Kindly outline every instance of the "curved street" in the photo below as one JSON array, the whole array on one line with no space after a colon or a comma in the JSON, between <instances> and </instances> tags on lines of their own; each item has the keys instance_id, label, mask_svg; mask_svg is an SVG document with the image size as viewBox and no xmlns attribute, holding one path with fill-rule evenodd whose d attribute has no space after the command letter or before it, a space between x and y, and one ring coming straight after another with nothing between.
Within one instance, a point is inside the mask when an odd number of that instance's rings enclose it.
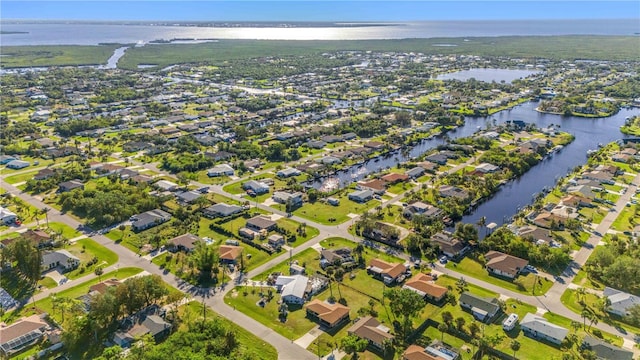
<instances>
[{"instance_id":1,"label":"curved street","mask_svg":"<svg viewBox=\"0 0 640 360\"><path fill-rule=\"evenodd\" d=\"M214 311L237 324L275 347L279 355L279 359L315 359L317 356L246 315L225 304L223 296L235 286L232 282L222 289L204 289L193 286L162 270L147 258L137 255L103 235L85 232L85 235L116 253L119 257L118 263L105 269L105 273L119 267L130 266L138 267L151 274L160 275L167 283L189 295L198 301L202 301ZM560 298L591 253L601 240L600 236L592 235L582 248L575 253L573 261L544 296L535 296L523 295L477 279L463 275L453 270L445 268L438 264L435 270L456 278L464 277L467 282L535 306L546 311L550 311L580 322L582 317L563 306ZM305 223L318 229L319 235L292 250L292 254L296 254L317 244L322 240L334 236L341 237L358 242L362 240L350 234L347 229L355 222L355 218L339 225L332 226L321 224L296 216L291 216L294 220ZM623 209L640 184L640 173L634 179L627 192L621 196L615 205L616 211L609 212L595 230L602 234L606 233L617 216ZM34 197L7 183L2 178L0 182L5 190L38 209L50 207ZM51 207L48 216L50 221L63 223L75 229L83 229L82 224L74 218ZM250 278L288 259L291 253L285 252L246 274ZM51 290L44 291L34 296L34 301L46 297L53 291L58 292L94 277L94 273L84 277L70 281ZM622 333L612 326L601 322L593 325L598 329L626 338L625 344L634 339L634 334ZM209 186L211 191L236 200L245 201L245 198L225 192L221 186L212 186L192 181L191 183L199 187ZM161 174L172 176L151 164L138 163L135 165L152 170ZM254 204L259 208L286 217L285 212L260 204ZM384 202L383 206L400 200L404 193ZM407 260L408 255L400 254Z\"/></svg>"}]
</instances>

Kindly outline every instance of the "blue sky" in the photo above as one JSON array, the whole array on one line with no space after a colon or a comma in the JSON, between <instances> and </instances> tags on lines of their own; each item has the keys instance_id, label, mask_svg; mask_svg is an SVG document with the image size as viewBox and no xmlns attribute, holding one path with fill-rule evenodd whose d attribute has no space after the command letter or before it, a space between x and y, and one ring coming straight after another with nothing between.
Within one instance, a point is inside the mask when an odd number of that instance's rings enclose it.
<instances>
[{"instance_id":1,"label":"blue sky","mask_svg":"<svg viewBox=\"0 0 640 360\"><path fill-rule=\"evenodd\" d=\"M640 1L436 1L143 1L11 1L1 0L0 7L2 19L48 19L71 20L137 20L252 21L400 21L423 20L483 20L506 19L599 19L636 18L640 23Z\"/></svg>"}]
</instances>

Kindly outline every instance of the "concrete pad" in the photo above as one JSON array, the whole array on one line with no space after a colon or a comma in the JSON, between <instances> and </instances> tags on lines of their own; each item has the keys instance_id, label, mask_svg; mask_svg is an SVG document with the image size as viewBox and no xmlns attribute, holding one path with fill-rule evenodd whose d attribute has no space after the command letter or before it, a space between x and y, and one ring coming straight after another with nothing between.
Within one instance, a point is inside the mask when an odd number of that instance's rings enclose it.
<instances>
[{"instance_id":1,"label":"concrete pad","mask_svg":"<svg viewBox=\"0 0 640 360\"><path fill-rule=\"evenodd\" d=\"M67 278L63 275L57 270L52 270L52 271L47 272L45 276L49 277L55 281L57 285L61 284L61 281Z\"/></svg>"},{"instance_id":2,"label":"concrete pad","mask_svg":"<svg viewBox=\"0 0 640 360\"><path fill-rule=\"evenodd\" d=\"M315 250L320 253L322 250L322 246L318 243L311 246L314 250Z\"/></svg>"},{"instance_id":3,"label":"concrete pad","mask_svg":"<svg viewBox=\"0 0 640 360\"><path fill-rule=\"evenodd\" d=\"M500 294L499 299L499 300L506 301L510 299L510 297L502 294Z\"/></svg>"},{"instance_id":4,"label":"concrete pad","mask_svg":"<svg viewBox=\"0 0 640 360\"><path fill-rule=\"evenodd\" d=\"M319 326L316 326L306 334L294 341L294 343L300 346L305 349L315 341L322 333L322 332L319 328Z\"/></svg>"},{"instance_id":5,"label":"concrete pad","mask_svg":"<svg viewBox=\"0 0 640 360\"><path fill-rule=\"evenodd\" d=\"M623 342L622 347L626 349L632 350L637 350L635 347L636 343L631 339L623 338ZM636 353L635 351L633 352Z\"/></svg>"},{"instance_id":6,"label":"concrete pad","mask_svg":"<svg viewBox=\"0 0 640 360\"><path fill-rule=\"evenodd\" d=\"M538 307L536 311L536 315L542 316L546 313L549 312L545 309L541 308Z\"/></svg>"},{"instance_id":7,"label":"concrete pad","mask_svg":"<svg viewBox=\"0 0 640 360\"><path fill-rule=\"evenodd\" d=\"M359 217L360 215L358 214L351 213L347 214L348 217L352 219L355 218Z\"/></svg>"},{"instance_id":8,"label":"concrete pad","mask_svg":"<svg viewBox=\"0 0 640 360\"><path fill-rule=\"evenodd\" d=\"M272 214L270 217L272 221L276 221L282 218L283 218L283 216L278 214Z\"/></svg>"},{"instance_id":9,"label":"concrete pad","mask_svg":"<svg viewBox=\"0 0 640 360\"><path fill-rule=\"evenodd\" d=\"M271 206L277 204L270 196L269 198L265 199L265 200L262 204L266 206Z\"/></svg>"}]
</instances>

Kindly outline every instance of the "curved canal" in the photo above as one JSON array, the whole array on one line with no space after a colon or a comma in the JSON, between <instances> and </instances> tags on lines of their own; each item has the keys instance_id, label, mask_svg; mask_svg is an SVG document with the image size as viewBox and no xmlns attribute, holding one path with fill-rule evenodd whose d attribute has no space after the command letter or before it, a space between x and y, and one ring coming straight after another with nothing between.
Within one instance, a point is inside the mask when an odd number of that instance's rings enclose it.
<instances>
[{"instance_id":1,"label":"curved canal","mask_svg":"<svg viewBox=\"0 0 640 360\"><path fill-rule=\"evenodd\" d=\"M448 133L448 137L452 139L470 136L494 120L499 124L509 120L516 119L535 124L542 128L553 124L560 125L560 130L575 135L575 140L559 152L547 158L520 177L506 184L490 199L482 203L470 214L463 217L462 221L466 223L476 223L480 217L485 216L487 224L494 222L499 225L505 224L520 208L532 203L534 195L547 187L553 187L558 179L564 176L573 168L584 164L587 159L586 154L589 149L597 149L599 143L605 144L626 136L618 130L627 117L639 114L637 109L623 109L612 117L591 119L539 113L535 110L538 102L528 102L508 110L505 110L485 118L467 117L464 125ZM445 138L441 136L424 140L414 146L404 155L399 149L391 153L339 171L332 175L315 180L308 185L320 189L344 187L353 182L361 180L367 176L385 169L394 167L399 163L421 155L429 150L445 143Z\"/></svg>"}]
</instances>

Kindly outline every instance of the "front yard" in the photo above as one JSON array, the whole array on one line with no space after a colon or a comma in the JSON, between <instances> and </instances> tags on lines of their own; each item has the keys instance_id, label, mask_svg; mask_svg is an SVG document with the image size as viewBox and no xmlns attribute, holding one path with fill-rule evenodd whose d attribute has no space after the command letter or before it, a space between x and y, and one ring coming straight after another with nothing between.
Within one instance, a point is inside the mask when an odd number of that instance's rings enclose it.
<instances>
[{"instance_id":1,"label":"front yard","mask_svg":"<svg viewBox=\"0 0 640 360\"><path fill-rule=\"evenodd\" d=\"M505 279L489 275L488 271L478 262L465 256L459 263L452 262L448 262L446 267L461 273L478 279L504 288L519 293L538 296L544 295L552 286L554 282L532 273L526 274L522 274L512 281Z\"/></svg>"}]
</instances>

